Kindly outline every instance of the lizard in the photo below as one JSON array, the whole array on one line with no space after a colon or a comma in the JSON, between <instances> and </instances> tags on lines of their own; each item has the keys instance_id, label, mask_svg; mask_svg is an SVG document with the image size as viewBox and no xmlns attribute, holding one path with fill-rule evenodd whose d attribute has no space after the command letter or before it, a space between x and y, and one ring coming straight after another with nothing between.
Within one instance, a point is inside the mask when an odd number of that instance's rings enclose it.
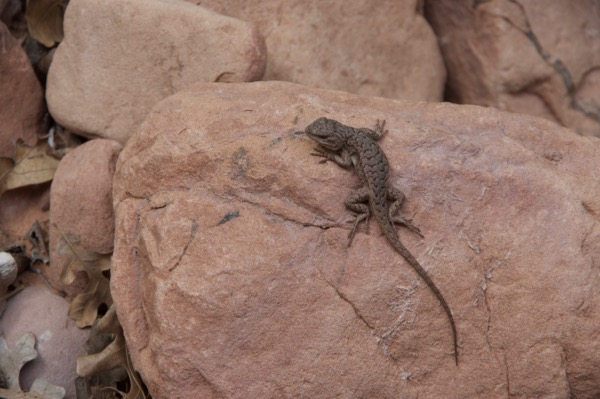
<instances>
[{"instance_id":1,"label":"lizard","mask_svg":"<svg viewBox=\"0 0 600 399\"><path fill-rule=\"evenodd\" d=\"M404 226L422 237L419 229L412 225L411 221L396 215L406 196L398 189L388 184L389 172L389 162L384 152L376 142L386 133L384 121L377 120L375 130L367 128L354 128L328 118L320 117L306 127L304 133L319 144L311 155L322 157L321 163L331 161L344 168L353 167L363 186L345 200L346 207L356 215L348 237L348 246L352 244L358 225L364 221L368 221L372 213L382 232L395 251L405 259L426 283L444 309L452 329L455 362L458 367L457 331L451 310L442 294L421 265L400 240L395 229L396 223ZM388 200L393 201L388 206Z\"/></svg>"}]
</instances>

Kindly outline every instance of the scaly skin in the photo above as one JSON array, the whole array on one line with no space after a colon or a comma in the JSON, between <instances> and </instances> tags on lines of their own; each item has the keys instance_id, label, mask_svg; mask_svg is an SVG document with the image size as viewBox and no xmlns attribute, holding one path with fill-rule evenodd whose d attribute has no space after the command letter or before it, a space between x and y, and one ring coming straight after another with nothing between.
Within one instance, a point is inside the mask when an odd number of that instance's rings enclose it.
<instances>
[{"instance_id":1,"label":"scaly skin","mask_svg":"<svg viewBox=\"0 0 600 399\"><path fill-rule=\"evenodd\" d=\"M357 228L360 223L367 220L372 213L388 241L392 246L413 268L426 283L445 310L452 329L455 361L458 366L458 356L457 333L451 310L440 291L419 263L400 241L395 230L394 223L401 224L420 235L420 231L408 221L396 214L405 197L402 192L387 185L389 173L389 163L386 156L379 146L375 141L381 138L385 132L384 127L385 121L381 122L377 121L375 130L364 128L353 128L340 123L334 120L322 117L316 120L305 129L305 134L319 144L312 155L323 157L322 163L330 160L345 168L354 167L363 187L345 201L346 206L352 211L356 213L354 224L349 234L349 246L353 239ZM393 200L392 204L388 206L388 199Z\"/></svg>"}]
</instances>

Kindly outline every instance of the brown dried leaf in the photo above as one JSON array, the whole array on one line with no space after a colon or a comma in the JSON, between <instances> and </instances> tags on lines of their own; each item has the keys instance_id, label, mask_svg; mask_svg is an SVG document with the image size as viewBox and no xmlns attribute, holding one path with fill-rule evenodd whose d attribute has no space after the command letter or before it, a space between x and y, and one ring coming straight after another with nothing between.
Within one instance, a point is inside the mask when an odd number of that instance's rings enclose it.
<instances>
[{"instance_id":1,"label":"brown dried leaf","mask_svg":"<svg viewBox=\"0 0 600 399\"><path fill-rule=\"evenodd\" d=\"M90 334L90 338L86 344L86 348L96 351L97 344L101 342L106 342L107 344L104 348L88 355L79 357L77 361L77 372L79 376L88 378L105 373L109 373L116 368L120 368L125 370L129 379L130 388L126 395L124 393L124 399L142 399L146 397L139 374L133 370L127 350L122 328L117 318L115 309L113 304L109 309L105 315L94 325ZM106 384L115 384L121 380L118 373L110 373L117 378L112 381L105 381ZM104 338L107 336L114 337L112 341L107 342Z\"/></svg>"},{"instance_id":2,"label":"brown dried leaf","mask_svg":"<svg viewBox=\"0 0 600 399\"><path fill-rule=\"evenodd\" d=\"M91 332L90 340L99 341L101 336L107 334L113 335L114 339L99 352L79 357L77 361L77 375L84 377L90 377L112 369L126 363L125 340L113 305L107 312L98 322Z\"/></svg>"},{"instance_id":3,"label":"brown dried leaf","mask_svg":"<svg viewBox=\"0 0 600 399\"><path fill-rule=\"evenodd\" d=\"M27 5L26 14L27 23L30 35L45 46L49 48L52 47L63 39L63 20L65 9L69 0L29 0Z\"/></svg>"},{"instance_id":4,"label":"brown dried leaf","mask_svg":"<svg viewBox=\"0 0 600 399\"><path fill-rule=\"evenodd\" d=\"M67 260L64 264L60 279L64 284L69 285L74 281L75 277L78 272L85 272L88 277L88 283L84 291L75 297L71 304L68 315L72 319L76 321L77 326L81 328L91 326L97 318L98 314L98 309L101 305L112 306L112 298L110 292L109 279L102 273L110 269L111 261L111 255L101 254L87 250L80 243L79 237L72 235L66 235L61 232L61 238L58 244L58 251L62 254L67 254Z\"/></svg>"},{"instance_id":5,"label":"brown dried leaf","mask_svg":"<svg viewBox=\"0 0 600 399\"><path fill-rule=\"evenodd\" d=\"M10 173L13 169L15 164L14 160L10 159L11 158L0 157L0 195L5 191L4 186L5 188L6 180L7 180Z\"/></svg>"},{"instance_id":6,"label":"brown dried leaf","mask_svg":"<svg viewBox=\"0 0 600 399\"><path fill-rule=\"evenodd\" d=\"M129 356L127 356L128 363L127 366L127 372L129 377L130 383L130 388L127 394L123 399L145 399L146 395L143 387L141 378L137 372L133 370Z\"/></svg>"},{"instance_id":7,"label":"brown dried leaf","mask_svg":"<svg viewBox=\"0 0 600 399\"><path fill-rule=\"evenodd\" d=\"M27 238L28 238L33 247L31 251L32 256L31 261L34 262L39 261L45 264L49 264L48 242L49 244L48 221L40 223L40 222L36 220L30 229L27 234Z\"/></svg>"},{"instance_id":8,"label":"brown dried leaf","mask_svg":"<svg viewBox=\"0 0 600 399\"><path fill-rule=\"evenodd\" d=\"M44 183L52 180L59 161L47 154L47 143L43 142L34 147L29 147L19 140L16 145L16 154L14 162L7 158L0 159L0 194L8 190L30 185Z\"/></svg>"}]
</instances>

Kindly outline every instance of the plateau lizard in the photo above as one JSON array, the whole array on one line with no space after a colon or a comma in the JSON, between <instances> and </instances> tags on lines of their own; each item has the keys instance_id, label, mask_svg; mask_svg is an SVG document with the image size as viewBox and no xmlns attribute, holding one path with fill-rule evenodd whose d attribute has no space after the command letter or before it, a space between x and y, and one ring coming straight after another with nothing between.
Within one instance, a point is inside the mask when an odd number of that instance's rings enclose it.
<instances>
[{"instance_id":1,"label":"plateau lizard","mask_svg":"<svg viewBox=\"0 0 600 399\"><path fill-rule=\"evenodd\" d=\"M320 117L305 128L305 132L308 137L316 141L319 145L311 155L325 158L321 162L333 161L341 167L348 168L353 166L363 186L345 200L345 206L357 214L348 237L350 247L357 228L361 222L367 221L372 212L383 233L391 245L413 268L426 283L433 292L444 309L446 313L452 329L455 361L458 366L457 334L455 323L450 309L442 294L420 264L399 240L394 224L401 224L417 234L421 235L420 231L407 220L396 214L404 200L404 195L400 190L388 185L389 163L385 154L375 141L379 139L387 132L384 128L385 121L377 121L375 130L364 128L354 128L324 117ZM393 202L388 205L388 199Z\"/></svg>"}]
</instances>

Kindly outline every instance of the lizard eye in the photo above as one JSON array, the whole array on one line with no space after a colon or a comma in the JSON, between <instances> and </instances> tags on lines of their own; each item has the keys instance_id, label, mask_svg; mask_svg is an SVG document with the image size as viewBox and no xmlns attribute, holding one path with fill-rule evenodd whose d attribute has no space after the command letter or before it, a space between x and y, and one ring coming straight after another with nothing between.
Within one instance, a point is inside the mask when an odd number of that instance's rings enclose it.
<instances>
[{"instance_id":1,"label":"lizard eye","mask_svg":"<svg viewBox=\"0 0 600 399\"><path fill-rule=\"evenodd\" d=\"M339 137L337 137L335 127L332 123L333 121L323 118L319 118L305 128L305 132L309 137L319 143L324 148L335 151L340 149L342 145Z\"/></svg>"}]
</instances>

